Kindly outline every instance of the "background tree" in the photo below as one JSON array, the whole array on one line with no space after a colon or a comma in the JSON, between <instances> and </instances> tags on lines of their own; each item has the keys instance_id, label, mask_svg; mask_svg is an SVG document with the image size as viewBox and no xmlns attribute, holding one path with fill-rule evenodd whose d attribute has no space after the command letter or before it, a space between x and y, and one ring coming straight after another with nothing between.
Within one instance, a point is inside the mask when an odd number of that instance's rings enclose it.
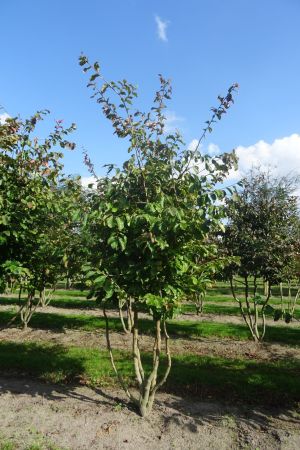
<instances>
[{"instance_id":1,"label":"background tree","mask_svg":"<svg viewBox=\"0 0 300 450\"><path fill-rule=\"evenodd\" d=\"M91 237L86 226L87 215L91 213L93 205L92 198L94 193L92 189L82 187L78 185L79 179L76 182L76 198L74 198L74 191L70 193L70 189L68 186L68 191L73 199L69 204L73 209L71 216L69 214L69 219L66 236L67 242L65 246L64 265L65 269L64 271L66 279L66 288L68 289L75 285L78 288L83 289L87 287L86 284L85 275L81 268L88 262L91 246Z\"/></svg>"},{"instance_id":2,"label":"background tree","mask_svg":"<svg viewBox=\"0 0 300 450\"><path fill-rule=\"evenodd\" d=\"M271 293L271 287L278 284L282 281L285 272L290 270L295 260L297 249L297 235L298 217L297 198L292 195L293 185L291 178L273 178L269 172L264 172L257 169L252 171L242 181L242 189L231 198L226 200L228 221L224 238L224 243L227 256L236 256L240 258L240 264L232 264L227 271L227 275L230 281L233 296L239 305L242 316L249 329L254 340L258 341L264 338L266 326L265 314L268 309L268 304ZM259 295L258 288L259 278L267 283L267 291L264 296ZM243 299L238 295L236 285L242 286L244 293Z\"/></svg>"},{"instance_id":3,"label":"background tree","mask_svg":"<svg viewBox=\"0 0 300 450\"><path fill-rule=\"evenodd\" d=\"M38 139L34 134L37 123L47 115L49 111L40 111L29 119L22 121L16 118L7 120L0 128L0 278L5 279L9 276L15 276L17 267L25 271L26 277L18 277L19 285L19 296L23 290L27 297L26 301L20 308L19 312L25 328L38 304L45 303L45 289L46 285L54 287L57 280L61 276L66 247L68 243L69 230L77 199L80 194L79 183L71 179L62 179L62 153L54 148L58 146L73 149L76 145L66 140L66 136L76 128L74 124L68 129L63 128L61 121L57 121L53 132L44 140ZM39 292L39 302L35 300L36 291Z\"/></svg>"},{"instance_id":4,"label":"background tree","mask_svg":"<svg viewBox=\"0 0 300 450\"><path fill-rule=\"evenodd\" d=\"M283 270L281 276L281 280L279 284L279 289L281 301L280 308L274 308L274 306L269 308L273 314L275 322L283 318L286 323L290 323L295 318L294 315L297 302L300 296L300 216L298 216L298 220L295 220L294 229L295 234L294 239L295 245L293 258L287 266Z\"/></svg>"},{"instance_id":5,"label":"background tree","mask_svg":"<svg viewBox=\"0 0 300 450\"><path fill-rule=\"evenodd\" d=\"M220 228L223 212L221 207L216 204L216 200L224 198L226 192L216 189L216 184L222 181L225 175L235 162L235 154L225 154L215 159L199 153L199 143L211 129L213 122L221 118L233 101L232 94L236 85L231 86L226 97L219 97L219 106L213 112L195 150L185 150L179 133L164 135L165 118L163 114L165 103L171 96L170 82L160 75L160 87L155 96L154 105L148 114L131 109L132 100L137 96L136 88L125 80L117 82L107 81L103 78L98 63L90 65L86 57L81 55L80 64L85 72L92 71L88 86L93 89L93 96L101 106L104 114L111 122L117 137L128 139L130 156L121 169L109 166L110 176L98 179L98 188L94 195L94 207L89 219L89 227L94 245L87 277L94 283L91 295L95 295L102 306L107 325L106 330L107 345L113 367L128 397L137 405L142 416L147 415L152 407L155 394L166 380L171 368L171 356L166 322L175 312L182 301L197 289L203 289L207 276L201 261L205 261L216 249L207 242L209 233ZM122 310L122 306L127 304L132 338L132 355L139 394L136 398L129 390L116 367L110 342L107 312L110 303ZM143 365L139 342L139 313L147 310L153 317L154 342L152 356L152 367L148 374ZM159 370L162 348L164 339L167 365L163 373ZM87 155L86 161L92 173L96 173ZM117 106L111 99L115 95ZM194 261L197 250L198 262ZM95 81L101 81L99 88Z\"/></svg>"}]
</instances>

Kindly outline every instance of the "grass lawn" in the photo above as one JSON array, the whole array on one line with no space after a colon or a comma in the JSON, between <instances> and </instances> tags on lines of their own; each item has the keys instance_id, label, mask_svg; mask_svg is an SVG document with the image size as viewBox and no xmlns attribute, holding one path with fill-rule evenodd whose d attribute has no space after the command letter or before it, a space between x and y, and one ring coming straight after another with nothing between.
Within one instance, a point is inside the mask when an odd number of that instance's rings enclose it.
<instances>
[{"instance_id":1,"label":"grass lawn","mask_svg":"<svg viewBox=\"0 0 300 450\"><path fill-rule=\"evenodd\" d=\"M176 354L173 358L172 370L165 388L169 392L181 394L189 394L201 399L221 399L235 403L241 402L274 406L285 404L294 404L300 401L300 362L296 360L283 360L263 362L251 359L229 359L222 357L185 354ZM46 343L30 342L18 343L5 341L0 343L0 371L7 373L30 375L49 382L64 383L68 386L73 383L87 383L93 386L116 386L117 382L111 368L111 364L106 351L101 351L97 349L72 346L68 347ZM36 329L58 330L75 329L86 331L104 330L105 322L99 310L99 317L80 313L80 309L95 308L95 301L81 298L86 294L81 291L73 291L59 290L51 303L54 307L79 309L79 313L75 314L39 312L34 314L29 326ZM171 337L179 337L187 339L212 338L223 338L239 340L252 340L247 328L244 324L225 323L209 321L171 320L168 324L168 330ZM240 315L238 305L226 303L233 301L226 286L227 290L225 295L220 293L211 293L207 296L204 307L205 313L217 315ZM295 346L300 345L300 329L283 324L282 326L267 326L265 341L274 342ZM133 366L127 352L116 351L115 355L119 366L129 385L133 385L134 379ZM151 335L153 323L150 319L141 319L140 324L140 331ZM0 326L5 326L14 315L14 311L0 311ZM111 331L123 331L118 318L110 318L109 322ZM0 297L0 304L15 306L17 302L16 297ZM144 353L143 358L146 368L150 369L152 355ZM184 313L194 313L195 309L191 303L184 306ZM277 298L271 300L271 304L277 305L281 300ZM300 319L299 309L295 312Z\"/></svg>"},{"instance_id":2,"label":"grass lawn","mask_svg":"<svg viewBox=\"0 0 300 450\"><path fill-rule=\"evenodd\" d=\"M240 316L240 310L238 305L234 305L214 304L210 303L208 302L204 302L204 306L203 311L204 314L225 315ZM192 304L185 304L183 307L183 312L188 313L195 314L195 306ZM300 311L299 306L295 308L294 316L296 319L300 319ZM273 302L270 302L270 305L272 305L276 308L277 303ZM272 317L272 314L268 313L267 312L266 317Z\"/></svg>"},{"instance_id":3,"label":"grass lawn","mask_svg":"<svg viewBox=\"0 0 300 450\"><path fill-rule=\"evenodd\" d=\"M60 308L71 309L93 309L97 306L95 300L82 299L72 295L69 297L64 295L59 295L59 298L53 298L48 306L52 306ZM13 296L11 297L0 297L0 305L15 305L22 304L26 301L23 299L19 302L17 298Z\"/></svg>"},{"instance_id":4,"label":"grass lawn","mask_svg":"<svg viewBox=\"0 0 300 450\"><path fill-rule=\"evenodd\" d=\"M174 393L188 393L204 399L211 398L223 399L232 402L244 402L256 404L275 406L300 402L300 361L293 361L261 362L243 359L230 360L220 357L192 355L174 355L173 360L173 366L165 390ZM78 382L104 386L116 386L116 379L112 371L109 358L106 351L76 347L64 347L51 344L0 342L0 370L5 372L9 371L34 376L49 382L62 383L69 383ZM128 384L132 385L134 381L133 365L127 352L115 352L117 363ZM143 354L146 371L150 368L151 354Z\"/></svg>"}]
</instances>

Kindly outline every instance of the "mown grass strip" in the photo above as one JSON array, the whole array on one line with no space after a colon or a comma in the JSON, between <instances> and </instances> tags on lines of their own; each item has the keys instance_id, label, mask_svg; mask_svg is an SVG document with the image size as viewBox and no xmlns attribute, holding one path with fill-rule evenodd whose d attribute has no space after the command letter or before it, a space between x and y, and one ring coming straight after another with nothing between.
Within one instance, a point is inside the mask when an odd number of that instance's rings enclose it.
<instances>
[{"instance_id":1,"label":"mown grass strip","mask_svg":"<svg viewBox=\"0 0 300 450\"><path fill-rule=\"evenodd\" d=\"M225 305L213 304L206 302L205 304L204 302L203 313L205 314L224 315L241 316L240 310L238 306L232 305ZM182 309L184 313L196 314L195 306L191 304L185 304ZM297 306L297 309L295 309L294 316L296 319L300 319L300 310ZM272 318L274 314L270 313L266 313L266 317Z\"/></svg>"},{"instance_id":2,"label":"mown grass strip","mask_svg":"<svg viewBox=\"0 0 300 450\"><path fill-rule=\"evenodd\" d=\"M217 303L223 303L234 302L233 298L228 296L207 296L204 302L204 312L209 314L230 315L240 316L240 311L238 305L222 305ZM61 298L53 298L50 303L50 306L67 309L84 309L82 310L94 309L97 307L95 299L83 299L70 296L58 296ZM22 298L20 303L16 296L8 297L0 297L0 305L15 305L22 304L26 301ZM183 304L182 311L185 312L189 312L195 314L196 310L193 303ZM273 297L270 301L270 305L280 305L281 300ZM296 305L295 316L296 318L300 318L300 305Z\"/></svg>"},{"instance_id":3,"label":"mown grass strip","mask_svg":"<svg viewBox=\"0 0 300 450\"><path fill-rule=\"evenodd\" d=\"M89 291L87 290L77 290L69 289L71 290L63 289L57 289L54 293L55 296L72 297L85 297L88 295Z\"/></svg>"},{"instance_id":4,"label":"mown grass strip","mask_svg":"<svg viewBox=\"0 0 300 450\"><path fill-rule=\"evenodd\" d=\"M230 285L225 285L219 284L217 285L212 287L208 289L208 295L216 296L231 295L231 290ZM280 290L279 286L273 286L271 289L272 296L278 297L279 299L280 295ZM235 288L235 292L240 295L244 295L244 286L238 284ZM264 290L263 286L260 286L257 291L257 294L262 295L264 295ZM291 293L294 297L295 296L298 289L297 287L292 287L291 289ZM285 286L283 292L286 297L288 294L288 290L287 286ZM250 296L252 292L252 291L251 287L250 290Z\"/></svg>"},{"instance_id":5,"label":"mown grass strip","mask_svg":"<svg viewBox=\"0 0 300 450\"><path fill-rule=\"evenodd\" d=\"M252 339L245 324L239 324L203 321L173 320L168 323L168 330L171 336L191 339L204 337L207 338L214 337L240 340ZM85 331L105 330L105 322L103 317L75 314L77 315L71 315L51 313L43 313L39 312L34 314L30 322L30 327L38 329L48 329L52 330L77 329ZM287 326L268 326L266 334L265 341L282 343L292 345L300 345L300 328L291 327ZM140 321L140 330L142 333L151 334L153 329L153 322L149 319L144 319ZM5 326L14 315L13 311L0 311L0 326ZM109 324L111 331L122 331L122 327L119 318L110 317Z\"/></svg>"},{"instance_id":6,"label":"mown grass strip","mask_svg":"<svg viewBox=\"0 0 300 450\"><path fill-rule=\"evenodd\" d=\"M71 309L92 309L96 308L96 301L94 300L82 299L70 297L63 297L61 298L53 298L49 304L49 306L52 306L60 308ZM21 299L20 301L15 297L0 297L0 305L21 305L25 303L25 299Z\"/></svg>"},{"instance_id":7,"label":"mown grass strip","mask_svg":"<svg viewBox=\"0 0 300 450\"><path fill-rule=\"evenodd\" d=\"M300 362L291 360L287 361L265 362L243 359L229 359L218 357L191 355L174 355L173 360L173 366L166 386L166 390L173 393L190 393L201 399L214 398L227 400L231 402L244 402L257 404L278 406L284 403L292 403L300 401ZM35 376L46 381L59 383L84 382L100 386L116 386L116 379L112 371L108 355L106 351L76 347L64 347L52 344L0 342L0 371L4 372L11 371ZM115 351L115 355L118 367L129 384L133 384L134 379L133 366L128 353ZM146 370L150 371L151 359L151 354L144 354L143 359ZM163 371L164 360L161 366Z\"/></svg>"},{"instance_id":8,"label":"mown grass strip","mask_svg":"<svg viewBox=\"0 0 300 450\"><path fill-rule=\"evenodd\" d=\"M229 294L225 295L218 295L208 294L205 299L204 301L204 305L205 305L211 302L216 303L226 303L230 302L232 303L236 303L232 295ZM280 305L282 300L278 297L271 297L269 301L269 304L274 305ZM240 298L243 302L243 297L241 294ZM193 305L192 301L190 304Z\"/></svg>"}]
</instances>

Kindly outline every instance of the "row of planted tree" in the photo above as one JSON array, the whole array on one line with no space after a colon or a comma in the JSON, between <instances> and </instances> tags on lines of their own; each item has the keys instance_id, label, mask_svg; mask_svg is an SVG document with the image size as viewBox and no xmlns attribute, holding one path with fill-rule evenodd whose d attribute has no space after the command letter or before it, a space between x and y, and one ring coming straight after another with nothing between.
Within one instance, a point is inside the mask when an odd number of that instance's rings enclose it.
<instances>
[{"instance_id":1,"label":"row of planted tree","mask_svg":"<svg viewBox=\"0 0 300 450\"><path fill-rule=\"evenodd\" d=\"M272 308L269 304L272 286L285 282L290 284L288 310L284 309L284 289L281 284L282 307L273 313L276 319L284 317L287 322L291 320L299 292L291 287L299 278L299 218L296 197L292 195L296 180L291 178L274 179L271 174L256 170L234 187L227 187L226 177L231 169L238 166L235 152L212 157L199 151L201 142L231 106L237 85L232 85L224 97L220 95L195 149L186 148L179 133L165 134L165 102L171 98L171 83L160 75L160 85L149 114L133 109L132 103L137 94L136 88L125 80L117 82L105 81L98 63L91 65L85 56L80 56L79 64L90 74L88 86L107 119L111 122L115 134L126 143L130 156L121 168L111 165L106 176L98 178L95 188L83 188L79 177L63 176L62 148L74 150L76 145L67 138L76 126L65 129L59 121L50 135L41 141L36 135L36 126L48 113L43 111L24 121L18 118L9 119L0 126L0 280L2 291L15 290L24 301L9 325L20 316L25 328L37 307L48 305L59 281L80 282L103 309L107 324L106 337L113 367L127 395L137 406L144 417L151 409L155 394L167 378L171 365L167 320L173 317L185 302L192 301L200 305L207 289L216 279L229 280L233 295L254 340L263 340L266 326L265 316ZM132 354L139 395L132 395L118 371L111 350L107 310L113 306L118 309L125 330L132 338ZM149 313L153 319L153 363L151 373L145 373L139 348L139 318L141 311ZM167 364L164 372L159 369L164 342ZM94 166L86 153L85 163L96 178ZM265 282L264 296L258 289L258 280ZM237 289L237 284L243 287L243 297Z\"/></svg>"}]
</instances>

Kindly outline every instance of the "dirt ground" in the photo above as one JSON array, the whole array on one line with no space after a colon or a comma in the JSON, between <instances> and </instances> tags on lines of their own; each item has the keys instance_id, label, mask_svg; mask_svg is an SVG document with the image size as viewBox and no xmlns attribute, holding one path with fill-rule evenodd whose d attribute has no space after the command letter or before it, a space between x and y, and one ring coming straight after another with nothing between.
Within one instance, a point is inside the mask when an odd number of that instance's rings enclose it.
<instances>
[{"instance_id":1,"label":"dirt ground","mask_svg":"<svg viewBox=\"0 0 300 450\"><path fill-rule=\"evenodd\" d=\"M148 418L142 419L130 408L121 392L103 391L86 387L70 387L45 384L26 378L22 379L0 377L0 435L3 443L8 438L17 444L17 448L22 450L31 445L40 445L40 448L77 450L118 449L162 450L173 449L213 449L217 450L234 449L268 450L272 449L295 450L300 449L300 415L292 411L266 411L241 407L227 406L222 404L196 401L188 398L184 399L173 395L159 394L153 412Z\"/></svg>"}]
</instances>

